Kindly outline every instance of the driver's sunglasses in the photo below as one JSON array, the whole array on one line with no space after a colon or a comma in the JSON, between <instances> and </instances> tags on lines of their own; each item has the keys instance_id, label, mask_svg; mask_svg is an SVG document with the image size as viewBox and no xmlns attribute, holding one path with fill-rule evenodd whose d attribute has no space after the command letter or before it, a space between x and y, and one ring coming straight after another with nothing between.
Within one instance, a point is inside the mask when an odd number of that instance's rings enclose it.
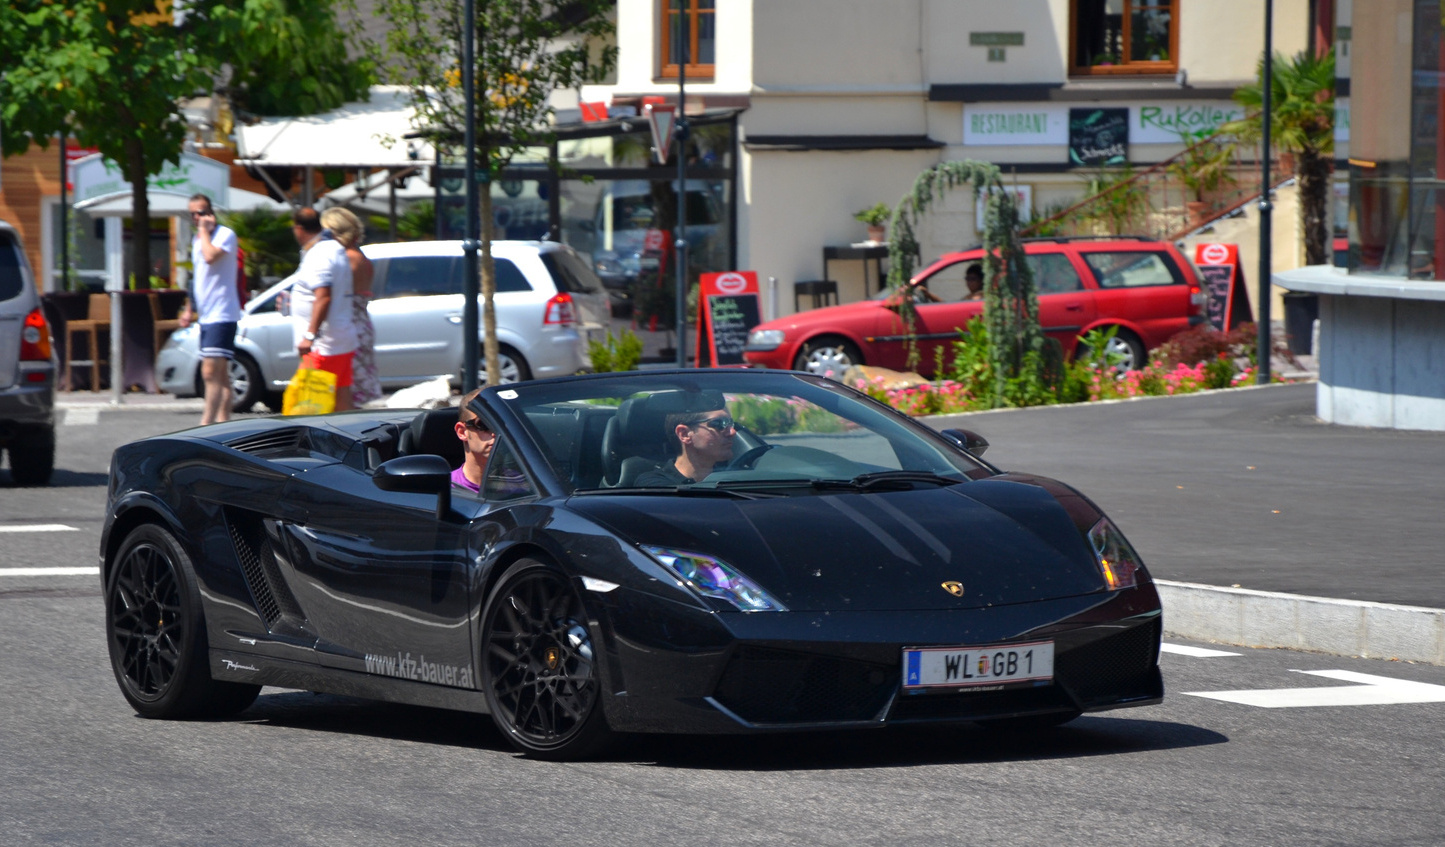
<instances>
[{"instance_id":1,"label":"driver's sunglasses","mask_svg":"<svg viewBox=\"0 0 1445 847\"><path fill-rule=\"evenodd\" d=\"M714 430L720 433L724 433L735 429L736 423L734 419L729 416L725 417L697 420L690 423L690 426L705 426Z\"/></svg>"}]
</instances>

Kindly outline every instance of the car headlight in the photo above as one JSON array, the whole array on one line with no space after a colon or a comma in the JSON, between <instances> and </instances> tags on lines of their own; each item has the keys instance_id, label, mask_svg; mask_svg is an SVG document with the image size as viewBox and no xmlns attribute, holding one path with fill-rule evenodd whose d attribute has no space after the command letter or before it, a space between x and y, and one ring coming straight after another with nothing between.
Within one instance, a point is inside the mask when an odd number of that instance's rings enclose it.
<instances>
[{"instance_id":1,"label":"car headlight","mask_svg":"<svg viewBox=\"0 0 1445 847\"><path fill-rule=\"evenodd\" d=\"M754 582L730 565L716 557L670 548L642 545L642 549L680 579L685 586L702 596L726 600L743 612L772 611L788 611L785 607Z\"/></svg>"},{"instance_id":2,"label":"car headlight","mask_svg":"<svg viewBox=\"0 0 1445 847\"><path fill-rule=\"evenodd\" d=\"M1137 583L1137 574L1144 567L1137 553L1108 518L1101 518L1088 533L1088 540L1095 554L1097 564L1109 590L1115 590L1134 587Z\"/></svg>"},{"instance_id":3,"label":"car headlight","mask_svg":"<svg viewBox=\"0 0 1445 847\"><path fill-rule=\"evenodd\" d=\"M756 330L750 333L745 349L763 351L776 349L783 343L785 335L783 330L770 329L772 330Z\"/></svg>"}]
</instances>

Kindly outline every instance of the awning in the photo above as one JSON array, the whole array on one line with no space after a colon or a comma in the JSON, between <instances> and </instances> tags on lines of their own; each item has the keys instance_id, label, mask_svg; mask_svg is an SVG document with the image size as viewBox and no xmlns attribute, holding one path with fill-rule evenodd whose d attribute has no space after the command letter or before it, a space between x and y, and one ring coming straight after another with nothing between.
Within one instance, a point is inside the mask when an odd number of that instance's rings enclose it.
<instances>
[{"instance_id":1,"label":"awning","mask_svg":"<svg viewBox=\"0 0 1445 847\"><path fill-rule=\"evenodd\" d=\"M95 198L75 204L74 208L93 217L131 217L133 194L125 192ZM220 211L242 211L261 208L279 212L291 209L287 204L274 201L268 196L232 187L228 190L229 201L223 206L218 203L215 207ZM150 216L154 217L183 216L188 213L189 196L151 191L148 195Z\"/></svg>"},{"instance_id":2,"label":"awning","mask_svg":"<svg viewBox=\"0 0 1445 847\"><path fill-rule=\"evenodd\" d=\"M419 139L407 139L406 135L415 131L413 120L415 111L410 104L408 88L400 86L372 86L368 102L347 104L330 112L300 117L266 118L253 125L236 125L237 164L283 167L358 168L403 167L436 159L432 147ZM382 141L388 137L395 140L389 147Z\"/></svg>"}]
</instances>

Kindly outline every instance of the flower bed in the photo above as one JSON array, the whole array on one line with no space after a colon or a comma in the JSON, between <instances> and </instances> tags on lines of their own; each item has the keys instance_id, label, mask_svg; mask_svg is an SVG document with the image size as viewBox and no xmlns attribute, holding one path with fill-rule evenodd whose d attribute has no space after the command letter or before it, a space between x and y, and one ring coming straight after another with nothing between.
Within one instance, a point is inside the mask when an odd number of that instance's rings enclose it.
<instances>
[{"instance_id":1,"label":"flower bed","mask_svg":"<svg viewBox=\"0 0 1445 847\"><path fill-rule=\"evenodd\" d=\"M1255 384L1257 369L1254 359L1255 334L1253 324L1246 324L1227 334L1200 327L1181 334L1154 351L1147 367L1120 373L1107 350L1113 332L1090 333L1081 339L1074 359L1065 364L1058 383L1035 390L1014 392L1001 406L1008 407L1185 394ZM888 389L882 377L854 380L854 388L910 416L953 414L996 408L988 370L979 367L982 325L975 321L954 343L954 368L945 367L940 359L936 371L943 376L932 382L908 388ZM1273 381L1283 382L1276 374Z\"/></svg>"}]
</instances>

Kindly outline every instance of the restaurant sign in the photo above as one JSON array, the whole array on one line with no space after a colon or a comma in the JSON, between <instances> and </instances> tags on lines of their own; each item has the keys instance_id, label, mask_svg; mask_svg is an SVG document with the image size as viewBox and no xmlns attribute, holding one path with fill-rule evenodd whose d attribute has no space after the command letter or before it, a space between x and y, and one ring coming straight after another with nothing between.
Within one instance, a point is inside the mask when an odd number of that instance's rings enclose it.
<instances>
[{"instance_id":1,"label":"restaurant sign","mask_svg":"<svg viewBox=\"0 0 1445 847\"><path fill-rule=\"evenodd\" d=\"M159 173L149 176L147 180L148 193L170 194L188 197L197 193L205 193L211 198L215 206L222 209L227 208L230 174L230 167L223 163L191 153L182 153L178 163L167 162ZM70 168L70 181L74 188L74 203L80 203L102 197L132 194L132 187L119 165L98 153L75 161Z\"/></svg>"},{"instance_id":2,"label":"restaurant sign","mask_svg":"<svg viewBox=\"0 0 1445 847\"><path fill-rule=\"evenodd\" d=\"M1066 103L988 103L964 105L964 146L1068 145L1070 139L1070 105ZM1244 117L1243 108L1230 101L1172 101L1160 102L1090 104L1091 109L1128 109L1127 136L1130 144L1179 144L1182 136L1201 138L1213 134L1222 124Z\"/></svg>"}]
</instances>

